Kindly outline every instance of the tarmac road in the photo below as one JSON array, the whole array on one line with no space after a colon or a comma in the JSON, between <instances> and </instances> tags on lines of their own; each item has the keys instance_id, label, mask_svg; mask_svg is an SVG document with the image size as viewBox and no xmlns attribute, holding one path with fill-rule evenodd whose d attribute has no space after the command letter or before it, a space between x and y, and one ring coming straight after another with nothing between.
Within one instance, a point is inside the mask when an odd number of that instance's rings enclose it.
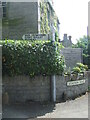
<instances>
[{"instance_id":1,"label":"tarmac road","mask_svg":"<svg viewBox=\"0 0 90 120\"><path fill-rule=\"evenodd\" d=\"M3 118L25 118L25 120L29 120L29 118L88 118L88 94L87 94L83 96L74 100L69 101L62 103L58 103L54 105L55 104L49 104L51 103L47 104L48 103L44 104L36 103L23 104L19 104L13 105L3 106Z\"/></svg>"},{"instance_id":2,"label":"tarmac road","mask_svg":"<svg viewBox=\"0 0 90 120\"><path fill-rule=\"evenodd\" d=\"M68 101L64 103L60 103L56 104L55 109L53 112L45 114L44 116L38 117L39 118L88 118L88 95L84 95L86 96L83 96L72 101Z\"/></svg>"}]
</instances>

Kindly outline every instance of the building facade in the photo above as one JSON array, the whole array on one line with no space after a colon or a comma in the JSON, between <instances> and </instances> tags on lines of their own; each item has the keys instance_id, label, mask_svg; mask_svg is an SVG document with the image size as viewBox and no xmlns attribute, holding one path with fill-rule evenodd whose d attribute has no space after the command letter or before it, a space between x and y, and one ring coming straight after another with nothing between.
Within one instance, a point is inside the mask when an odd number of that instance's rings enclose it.
<instances>
[{"instance_id":1,"label":"building facade","mask_svg":"<svg viewBox=\"0 0 90 120\"><path fill-rule=\"evenodd\" d=\"M88 3L88 26L87 35L90 36L90 0Z\"/></svg>"},{"instance_id":2,"label":"building facade","mask_svg":"<svg viewBox=\"0 0 90 120\"><path fill-rule=\"evenodd\" d=\"M61 44L65 47L71 47L73 44L71 39L72 37L71 36L67 36L67 34L64 34L62 42L61 40L60 43L63 43Z\"/></svg>"},{"instance_id":3,"label":"building facade","mask_svg":"<svg viewBox=\"0 0 90 120\"><path fill-rule=\"evenodd\" d=\"M52 39L54 33L55 36L56 31L59 35L59 24L60 24L58 19L53 8L53 4L52 0L47 0L46 2L43 0L37 0L37 2L2 2L2 8L3 12L2 17L2 39L22 39L22 36L25 34L48 34L48 38L46 39Z\"/></svg>"},{"instance_id":4,"label":"building facade","mask_svg":"<svg viewBox=\"0 0 90 120\"><path fill-rule=\"evenodd\" d=\"M2 39L2 5L0 1L0 39Z\"/></svg>"}]
</instances>

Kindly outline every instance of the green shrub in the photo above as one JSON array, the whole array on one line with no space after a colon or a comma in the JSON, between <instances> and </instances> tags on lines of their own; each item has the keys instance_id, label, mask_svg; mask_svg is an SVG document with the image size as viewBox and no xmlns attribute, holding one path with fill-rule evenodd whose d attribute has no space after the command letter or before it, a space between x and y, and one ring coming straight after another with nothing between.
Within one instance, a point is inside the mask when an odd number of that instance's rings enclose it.
<instances>
[{"instance_id":1,"label":"green shrub","mask_svg":"<svg viewBox=\"0 0 90 120\"><path fill-rule=\"evenodd\" d=\"M74 72L72 73L80 73L81 71L79 67L74 67L72 71Z\"/></svg>"},{"instance_id":2,"label":"green shrub","mask_svg":"<svg viewBox=\"0 0 90 120\"><path fill-rule=\"evenodd\" d=\"M88 66L81 63L77 63L77 65L81 70L82 72L88 70Z\"/></svg>"},{"instance_id":3,"label":"green shrub","mask_svg":"<svg viewBox=\"0 0 90 120\"><path fill-rule=\"evenodd\" d=\"M88 70L88 66L86 65L84 65L85 70Z\"/></svg>"},{"instance_id":4,"label":"green shrub","mask_svg":"<svg viewBox=\"0 0 90 120\"><path fill-rule=\"evenodd\" d=\"M83 72L87 70L88 70L88 66L81 63L77 63L76 65L77 66L73 68L72 71L74 73L78 73Z\"/></svg>"},{"instance_id":5,"label":"green shrub","mask_svg":"<svg viewBox=\"0 0 90 120\"><path fill-rule=\"evenodd\" d=\"M18 41L10 40L6 40L4 41L0 41L0 44L2 44L2 69L3 75L15 76L16 75L29 75L31 77L38 75L46 75L61 74L64 70L64 57L60 55L60 50L62 46L58 43L57 42L53 43L50 41L32 41L34 42L20 40ZM56 51L56 47L57 45L57 49Z\"/></svg>"}]
</instances>

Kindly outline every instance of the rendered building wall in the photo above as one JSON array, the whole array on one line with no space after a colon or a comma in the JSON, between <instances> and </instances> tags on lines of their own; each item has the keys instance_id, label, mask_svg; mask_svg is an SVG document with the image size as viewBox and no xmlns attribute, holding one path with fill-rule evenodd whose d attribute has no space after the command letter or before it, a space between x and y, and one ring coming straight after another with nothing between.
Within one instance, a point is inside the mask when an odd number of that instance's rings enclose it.
<instances>
[{"instance_id":1,"label":"rendered building wall","mask_svg":"<svg viewBox=\"0 0 90 120\"><path fill-rule=\"evenodd\" d=\"M2 35L3 39L7 38L10 39L22 39L22 37L24 34L37 33L38 33L38 3L36 2L8 2L6 6L7 10L7 14L6 18L3 18Z\"/></svg>"}]
</instances>

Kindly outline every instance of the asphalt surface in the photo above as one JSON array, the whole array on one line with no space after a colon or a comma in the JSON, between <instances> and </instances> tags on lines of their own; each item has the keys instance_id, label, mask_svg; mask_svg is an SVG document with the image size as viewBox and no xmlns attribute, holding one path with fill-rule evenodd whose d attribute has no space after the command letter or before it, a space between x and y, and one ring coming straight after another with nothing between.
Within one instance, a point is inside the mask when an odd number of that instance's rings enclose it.
<instances>
[{"instance_id":1,"label":"asphalt surface","mask_svg":"<svg viewBox=\"0 0 90 120\"><path fill-rule=\"evenodd\" d=\"M88 118L88 94L87 94L83 96L74 100L69 101L62 103L58 103L54 104L48 103L40 104L42 103L35 103L31 102L33 103L23 104L18 104L3 106L3 118L25 118L25 120L29 120L31 118Z\"/></svg>"},{"instance_id":2,"label":"asphalt surface","mask_svg":"<svg viewBox=\"0 0 90 120\"><path fill-rule=\"evenodd\" d=\"M38 117L39 118L88 118L88 95L84 95L86 96L83 96L79 98L77 98L77 99L72 101L68 101L64 103L60 103L56 104L55 109L53 112L45 114L44 116Z\"/></svg>"}]
</instances>

